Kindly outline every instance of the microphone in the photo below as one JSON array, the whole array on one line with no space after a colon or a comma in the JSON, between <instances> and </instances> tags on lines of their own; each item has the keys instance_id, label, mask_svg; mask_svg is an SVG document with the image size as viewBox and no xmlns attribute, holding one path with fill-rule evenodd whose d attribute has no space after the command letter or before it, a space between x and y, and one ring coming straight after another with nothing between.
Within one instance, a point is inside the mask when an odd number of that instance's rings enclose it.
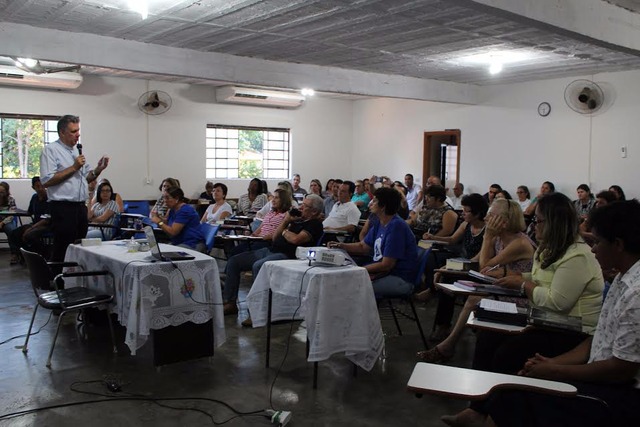
<instances>
[{"instance_id":1,"label":"microphone","mask_svg":"<svg viewBox=\"0 0 640 427\"><path fill-rule=\"evenodd\" d=\"M81 143L79 143L76 145L80 156L81 154L82 156L82 148L83 148Z\"/></svg>"}]
</instances>

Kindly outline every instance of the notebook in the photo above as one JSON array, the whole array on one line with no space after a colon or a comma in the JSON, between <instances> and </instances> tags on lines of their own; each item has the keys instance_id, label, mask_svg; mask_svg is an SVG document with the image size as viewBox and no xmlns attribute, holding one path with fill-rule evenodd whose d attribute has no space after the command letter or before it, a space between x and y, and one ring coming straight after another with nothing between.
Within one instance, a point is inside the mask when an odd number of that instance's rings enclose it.
<instances>
[{"instance_id":1,"label":"notebook","mask_svg":"<svg viewBox=\"0 0 640 427\"><path fill-rule=\"evenodd\" d=\"M144 227L144 232L147 238L150 250L153 257L159 260L164 261L169 261L192 260L196 257L191 255L185 252L168 252L162 253L154 235L153 230L150 226Z\"/></svg>"}]
</instances>

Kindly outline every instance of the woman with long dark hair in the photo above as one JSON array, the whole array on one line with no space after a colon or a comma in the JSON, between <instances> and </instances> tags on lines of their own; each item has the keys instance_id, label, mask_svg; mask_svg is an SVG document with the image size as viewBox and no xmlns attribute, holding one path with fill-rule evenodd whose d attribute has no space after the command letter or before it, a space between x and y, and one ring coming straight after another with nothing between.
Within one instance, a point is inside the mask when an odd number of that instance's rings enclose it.
<instances>
[{"instance_id":1,"label":"woman with long dark hair","mask_svg":"<svg viewBox=\"0 0 640 427\"><path fill-rule=\"evenodd\" d=\"M117 203L113 198L113 189L108 181L104 181L96 188L96 201L88 212L88 219L89 223L102 224L109 226L115 226L120 210ZM113 228L105 227L106 228L93 227L89 227L87 234L87 238L101 238L104 240L111 240L113 233Z\"/></svg>"}]
</instances>

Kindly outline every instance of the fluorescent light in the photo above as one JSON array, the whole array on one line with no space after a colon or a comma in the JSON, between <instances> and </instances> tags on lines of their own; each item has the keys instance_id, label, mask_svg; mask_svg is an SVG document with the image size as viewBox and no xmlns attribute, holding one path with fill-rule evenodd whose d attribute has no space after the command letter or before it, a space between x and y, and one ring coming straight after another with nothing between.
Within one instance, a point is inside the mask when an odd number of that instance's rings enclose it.
<instances>
[{"instance_id":1,"label":"fluorescent light","mask_svg":"<svg viewBox=\"0 0 640 427\"><path fill-rule=\"evenodd\" d=\"M38 62L37 60L29 58L18 58L15 62L16 66L24 66L28 68L32 68L36 66Z\"/></svg>"},{"instance_id":2,"label":"fluorescent light","mask_svg":"<svg viewBox=\"0 0 640 427\"><path fill-rule=\"evenodd\" d=\"M147 19L148 15L148 6L149 0L128 0L129 8L136 12L140 14L143 20Z\"/></svg>"},{"instance_id":3,"label":"fluorescent light","mask_svg":"<svg viewBox=\"0 0 640 427\"><path fill-rule=\"evenodd\" d=\"M312 96L316 93L315 92L313 89L309 88L304 88L301 90L301 94L304 96Z\"/></svg>"},{"instance_id":4,"label":"fluorescent light","mask_svg":"<svg viewBox=\"0 0 640 427\"><path fill-rule=\"evenodd\" d=\"M502 63L498 62L495 62L490 65L489 70L490 74L494 75L499 73L502 71L503 67Z\"/></svg>"}]
</instances>

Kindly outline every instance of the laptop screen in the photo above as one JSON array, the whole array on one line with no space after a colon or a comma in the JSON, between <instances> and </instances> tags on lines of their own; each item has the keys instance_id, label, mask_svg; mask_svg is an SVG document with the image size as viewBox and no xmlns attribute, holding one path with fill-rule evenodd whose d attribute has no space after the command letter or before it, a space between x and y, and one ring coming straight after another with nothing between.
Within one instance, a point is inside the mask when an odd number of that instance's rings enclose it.
<instances>
[{"instance_id":1,"label":"laptop screen","mask_svg":"<svg viewBox=\"0 0 640 427\"><path fill-rule=\"evenodd\" d=\"M154 234L153 231L152 227L148 226L147 226L145 227L144 228L144 232L148 241L149 247L153 257L160 259L161 255L159 247Z\"/></svg>"}]
</instances>

